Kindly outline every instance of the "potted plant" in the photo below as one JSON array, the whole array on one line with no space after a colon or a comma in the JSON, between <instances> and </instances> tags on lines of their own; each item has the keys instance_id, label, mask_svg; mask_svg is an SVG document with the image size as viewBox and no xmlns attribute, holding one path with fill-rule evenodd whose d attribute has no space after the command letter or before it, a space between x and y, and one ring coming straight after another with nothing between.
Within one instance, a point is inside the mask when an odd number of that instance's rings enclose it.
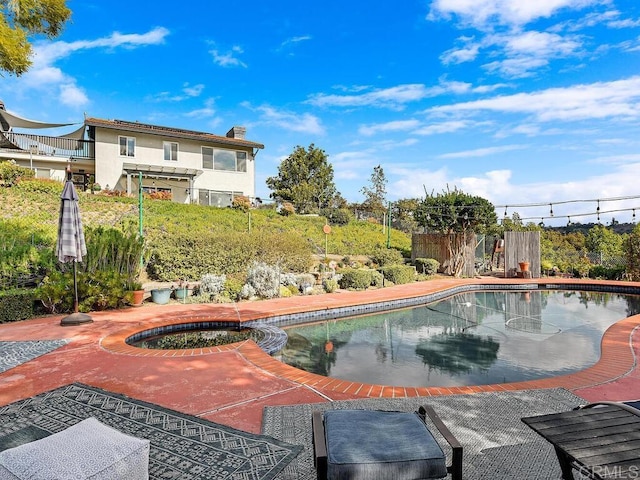
<instances>
[{"instance_id":1,"label":"potted plant","mask_svg":"<svg viewBox=\"0 0 640 480\"><path fill-rule=\"evenodd\" d=\"M520 260L519 265L521 272L525 272L529 271L529 269L530 263L527 261L521 261Z\"/></svg>"},{"instance_id":2,"label":"potted plant","mask_svg":"<svg viewBox=\"0 0 640 480\"><path fill-rule=\"evenodd\" d=\"M187 297L191 295L192 291L192 287L191 289L186 281L180 281L179 280L178 285L174 290L174 294L176 299L183 300Z\"/></svg>"},{"instance_id":3,"label":"potted plant","mask_svg":"<svg viewBox=\"0 0 640 480\"><path fill-rule=\"evenodd\" d=\"M153 302L159 304L168 304L173 288L167 287L151 289L151 297Z\"/></svg>"},{"instance_id":4,"label":"potted plant","mask_svg":"<svg viewBox=\"0 0 640 480\"><path fill-rule=\"evenodd\" d=\"M139 306L143 304L145 291L142 286L140 282L136 280L130 280L125 284L125 289L127 292L127 301L133 306Z\"/></svg>"}]
</instances>

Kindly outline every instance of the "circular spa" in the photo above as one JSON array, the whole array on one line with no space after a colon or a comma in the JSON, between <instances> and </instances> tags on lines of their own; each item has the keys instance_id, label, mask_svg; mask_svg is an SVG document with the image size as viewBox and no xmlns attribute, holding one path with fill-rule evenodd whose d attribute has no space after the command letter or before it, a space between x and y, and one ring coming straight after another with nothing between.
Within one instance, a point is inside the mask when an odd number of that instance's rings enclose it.
<instances>
[{"instance_id":1,"label":"circular spa","mask_svg":"<svg viewBox=\"0 0 640 480\"><path fill-rule=\"evenodd\" d=\"M626 317L640 313L640 296L589 291L537 290L529 291L473 291L457 294L432 303L427 303L403 309L287 327L288 340L286 346L274 356L289 365L317 374L362 383L403 386L456 386L481 385L531 380L578 372L594 364L599 360L601 339L607 328Z\"/></svg>"}]
</instances>

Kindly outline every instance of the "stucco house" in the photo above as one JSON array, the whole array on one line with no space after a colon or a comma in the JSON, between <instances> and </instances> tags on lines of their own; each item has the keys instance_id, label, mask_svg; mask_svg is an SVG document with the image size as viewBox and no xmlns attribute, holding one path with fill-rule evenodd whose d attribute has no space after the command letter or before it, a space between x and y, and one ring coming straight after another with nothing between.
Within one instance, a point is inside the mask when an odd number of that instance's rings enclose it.
<instances>
[{"instance_id":1,"label":"stucco house","mask_svg":"<svg viewBox=\"0 0 640 480\"><path fill-rule=\"evenodd\" d=\"M45 136L32 133L35 129L70 127L74 124L54 124L28 120L7 112L0 101L0 160L14 159L19 165L32 168L40 178L64 179L67 165L71 166L74 182L79 190L87 190L94 182L104 188L137 194L141 180L143 192L160 191L171 192L172 201L224 207L229 206L235 196L245 196L255 200L255 156L264 145L245 139L245 127L233 126L224 137L209 133L121 120L110 120L86 117L80 127L69 133L57 136Z\"/></svg>"}]
</instances>

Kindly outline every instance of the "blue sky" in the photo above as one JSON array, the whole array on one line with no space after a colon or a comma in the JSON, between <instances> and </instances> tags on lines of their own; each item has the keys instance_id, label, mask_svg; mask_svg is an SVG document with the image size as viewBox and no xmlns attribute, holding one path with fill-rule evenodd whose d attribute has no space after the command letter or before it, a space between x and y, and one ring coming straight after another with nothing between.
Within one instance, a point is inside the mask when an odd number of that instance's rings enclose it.
<instances>
[{"instance_id":1,"label":"blue sky","mask_svg":"<svg viewBox=\"0 0 640 480\"><path fill-rule=\"evenodd\" d=\"M388 200L415 198L453 186L502 206L541 203L540 207L499 208L499 216L515 212L536 222L555 213L545 224L564 224L568 218L585 223L596 220L597 199L603 212L640 207L640 199L606 200L640 196L640 2L633 0L435 0L316 2L282 0L230 2L153 2L69 0L73 16L62 35L53 41L37 39L33 68L21 77L4 76L0 81L0 96L9 111L35 120L82 122L83 116L129 120L224 134L232 125L245 125L248 139L266 144L257 157L257 196L268 197L265 178L277 174L278 163L298 146L312 143L325 150L334 168L336 187L348 201L359 202L375 166L381 165L387 178ZM632 211L602 214L601 221L632 221Z\"/></svg>"}]
</instances>

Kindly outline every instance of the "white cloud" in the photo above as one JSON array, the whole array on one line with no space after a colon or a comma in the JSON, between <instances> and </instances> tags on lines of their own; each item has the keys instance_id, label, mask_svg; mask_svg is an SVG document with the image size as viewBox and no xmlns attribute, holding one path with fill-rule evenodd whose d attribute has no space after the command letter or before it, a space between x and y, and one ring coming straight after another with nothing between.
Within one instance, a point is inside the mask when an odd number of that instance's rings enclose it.
<instances>
[{"instance_id":1,"label":"white cloud","mask_svg":"<svg viewBox=\"0 0 640 480\"><path fill-rule=\"evenodd\" d=\"M516 113L530 115L539 121L575 121L589 119L620 118L624 119L637 118L640 114L638 106L640 101L640 75L626 79L608 82L600 82L563 88L553 88L531 93L521 93L468 102L460 103L432 108L429 112L437 114L477 114L483 111L509 113Z\"/></svg>"},{"instance_id":2,"label":"white cloud","mask_svg":"<svg viewBox=\"0 0 640 480\"><path fill-rule=\"evenodd\" d=\"M466 128L470 125L470 122L463 120L453 120L437 123L431 124L418 129L413 132L414 134L419 135L430 135L446 133L450 133Z\"/></svg>"},{"instance_id":3,"label":"white cloud","mask_svg":"<svg viewBox=\"0 0 640 480\"><path fill-rule=\"evenodd\" d=\"M318 135L322 135L326 132L319 118L309 113L296 113L277 109L273 107L265 105L253 108L245 102L244 107L251 108L261 114L257 123L277 127L289 131Z\"/></svg>"},{"instance_id":4,"label":"white cloud","mask_svg":"<svg viewBox=\"0 0 640 480\"><path fill-rule=\"evenodd\" d=\"M457 18L464 24L471 25L481 30L489 28L493 23L517 26L527 24L541 18L548 18L562 9L578 10L590 5L605 4L609 0L433 0L430 5L430 11L428 19L432 20Z\"/></svg>"},{"instance_id":5,"label":"white cloud","mask_svg":"<svg viewBox=\"0 0 640 480\"><path fill-rule=\"evenodd\" d=\"M206 100L203 108L198 109L190 111L186 115L187 117L200 118L204 118L211 117L215 115L216 111L214 107L215 103L215 98L211 98Z\"/></svg>"},{"instance_id":6,"label":"white cloud","mask_svg":"<svg viewBox=\"0 0 640 480\"><path fill-rule=\"evenodd\" d=\"M212 55L214 63L220 66L225 67L242 67L246 68L248 66L237 57L240 54L244 53L242 48L238 46L233 46L230 50L223 52L217 49L213 49L208 52Z\"/></svg>"},{"instance_id":7,"label":"white cloud","mask_svg":"<svg viewBox=\"0 0 640 480\"><path fill-rule=\"evenodd\" d=\"M379 124L369 125L363 125L359 127L358 131L361 135L368 136L375 135L379 133L399 131L406 131L417 127L420 123L418 120L412 119L410 120L405 120L393 121Z\"/></svg>"},{"instance_id":8,"label":"white cloud","mask_svg":"<svg viewBox=\"0 0 640 480\"><path fill-rule=\"evenodd\" d=\"M303 35L301 36L297 36L289 38L283 41L280 45L277 51L290 50L294 46L302 42L308 41L312 39L312 36L308 35Z\"/></svg>"},{"instance_id":9,"label":"white cloud","mask_svg":"<svg viewBox=\"0 0 640 480\"><path fill-rule=\"evenodd\" d=\"M60 93L59 97L62 104L74 107L79 107L85 105L90 102L88 98L82 89L78 87L75 83L71 83L67 84L60 85Z\"/></svg>"},{"instance_id":10,"label":"white cloud","mask_svg":"<svg viewBox=\"0 0 640 480\"><path fill-rule=\"evenodd\" d=\"M477 157L485 157L515 150L521 150L528 147L525 145L503 145L505 146L490 147L464 151L445 154L439 155L438 158L443 159L472 158Z\"/></svg>"},{"instance_id":11,"label":"white cloud","mask_svg":"<svg viewBox=\"0 0 640 480\"><path fill-rule=\"evenodd\" d=\"M449 81L443 76L437 85L428 88L423 84L404 84L384 89L376 89L355 95L318 94L312 95L306 103L321 107L372 107L389 108L397 110L403 109L408 103L417 102L427 98L448 94L460 94L488 92L506 86L503 84L499 84L475 87L470 83L457 81ZM355 91L359 92L370 87L360 87ZM346 86L338 88L346 90Z\"/></svg>"},{"instance_id":12,"label":"white cloud","mask_svg":"<svg viewBox=\"0 0 640 480\"><path fill-rule=\"evenodd\" d=\"M456 42L458 46L444 52L440 58L443 64L447 65L452 64L459 64L475 60L478 55L481 45L479 42L475 41L475 37L468 37L465 36L457 38Z\"/></svg>"},{"instance_id":13,"label":"white cloud","mask_svg":"<svg viewBox=\"0 0 640 480\"><path fill-rule=\"evenodd\" d=\"M91 40L82 40L71 42L60 41L48 42L43 41L35 42L33 46L33 66L20 78L19 89L33 89L49 91L53 96L57 92L59 101L65 105L76 107L80 107L89 103L89 99L83 89L77 85L76 79L66 74L58 67L53 65L58 61L71 56L75 53L83 50L96 49L135 48L143 46L161 44L170 31L162 27L158 27L144 34L123 34L115 32L109 36Z\"/></svg>"}]
</instances>

